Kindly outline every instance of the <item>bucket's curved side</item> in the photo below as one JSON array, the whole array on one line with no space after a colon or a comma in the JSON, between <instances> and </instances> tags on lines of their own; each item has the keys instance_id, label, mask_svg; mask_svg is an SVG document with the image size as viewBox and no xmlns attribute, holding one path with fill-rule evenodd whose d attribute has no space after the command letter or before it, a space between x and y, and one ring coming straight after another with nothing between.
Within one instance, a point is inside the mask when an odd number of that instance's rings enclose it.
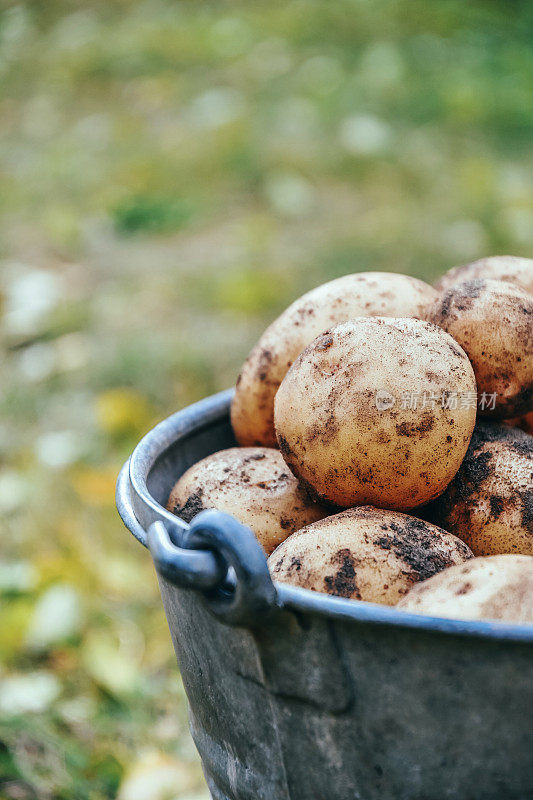
<instances>
[{"instance_id":1,"label":"bucket's curved side","mask_svg":"<svg viewBox=\"0 0 533 800\"><path fill-rule=\"evenodd\" d=\"M290 800L286 779L283 753L278 736L278 727L265 686L261 663L252 632L244 628L231 627L217 621L200 601L196 593L178 589L159 576L160 589L171 635L189 704L190 730L201 757L206 778L211 788L216 787L215 797L226 797L230 800Z\"/></svg>"}]
</instances>

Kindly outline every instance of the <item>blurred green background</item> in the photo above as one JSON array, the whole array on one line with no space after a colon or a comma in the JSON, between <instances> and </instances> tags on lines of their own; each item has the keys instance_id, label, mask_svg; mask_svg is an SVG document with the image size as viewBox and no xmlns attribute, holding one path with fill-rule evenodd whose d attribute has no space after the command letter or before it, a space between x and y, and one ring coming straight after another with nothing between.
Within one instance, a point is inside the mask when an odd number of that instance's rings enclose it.
<instances>
[{"instance_id":1,"label":"blurred green background","mask_svg":"<svg viewBox=\"0 0 533 800\"><path fill-rule=\"evenodd\" d=\"M157 420L198 398L231 385L250 346L271 319L305 289L347 272L373 268L406 272L430 280L450 266L493 253L533 255L533 3L396 0L296 0L290 2L64 1L0 3L0 280L2 347L0 440L1 596L0 653L0 799L59 800L205 800L207 795L186 725L186 706L149 557L123 529L113 506L114 477L135 443Z\"/></svg>"}]
</instances>

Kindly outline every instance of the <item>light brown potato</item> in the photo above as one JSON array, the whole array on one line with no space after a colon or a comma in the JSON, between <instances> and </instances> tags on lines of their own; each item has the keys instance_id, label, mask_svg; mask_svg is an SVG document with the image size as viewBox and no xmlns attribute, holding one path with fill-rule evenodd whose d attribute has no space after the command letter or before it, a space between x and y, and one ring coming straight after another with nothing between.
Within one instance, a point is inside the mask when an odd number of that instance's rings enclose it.
<instances>
[{"instance_id":1,"label":"light brown potato","mask_svg":"<svg viewBox=\"0 0 533 800\"><path fill-rule=\"evenodd\" d=\"M342 597L394 605L411 587L415 582L425 580L453 564L460 564L472 556L468 547L460 540L435 526L407 515L366 506L350 509L312 524L292 535L275 550L268 562L273 580Z\"/></svg>"},{"instance_id":2,"label":"light brown potato","mask_svg":"<svg viewBox=\"0 0 533 800\"><path fill-rule=\"evenodd\" d=\"M507 553L533 555L533 437L518 429L489 422L478 422L466 456L457 474L444 493L428 510L428 518L463 539L477 556Z\"/></svg>"},{"instance_id":3,"label":"light brown potato","mask_svg":"<svg viewBox=\"0 0 533 800\"><path fill-rule=\"evenodd\" d=\"M254 445L277 446L273 419L274 397L283 378L296 357L315 337L336 323L360 316L385 316L425 318L426 309L437 297L436 291L423 281L405 275L381 272L368 272L344 276L315 288L298 299L270 325L249 355L240 373L231 410L231 419L237 441L242 445Z\"/></svg>"},{"instance_id":4,"label":"light brown potato","mask_svg":"<svg viewBox=\"0 0 533 800\"><path fill-rule=\"evenodd\" d=\"M258 448L232 448L215 453L205 458L187 470L174 486L168 500L167 509L187 522L202 510L214 508L227 512L252 529L267 554L288 536L305 525L322 518L331 512L312 501L288 469L277 449Z\"/></svg>"},{"instance_id":5,"label":"light brown potato","mask_svg":"<svg viewBox=\"0 0 533 800\"><path fill-rule=\"evenodd\" d=\"M463 265L452 268L435 283L435 288L441 292L453 287L457 283L477 278L507 281L533 294L533 259L508 256L494 256L485 258Z\"/></svg>"},{"instance_id":6,"label":"light brown potato","mask_svg":"<svg viewBox=\"0 0 533 800\"><path fill-rule=\"evenodd\" d=\"M473 558L463 565L448 568L428 580L414 586L399 603L397 607L409 612L437 617L453 618L467 620L498 620L517 623L533 623L533 560L532 556L510 555Z\"/></svg>"},{"instance_id":7,"label":"light brown potato","mask_svg":"<svg viewBox=\"0 0 533 800\"><path fill-rule=\"evenodd\" d=\"M477 384L480 415L503 419L523 414L533 410L533 296L521 289L508 283L492 280L476 279L457 284L443 293L430 310L429 319L452 335L466 352L473 366ZM490 399L495 394L495 405Z\"/></svg>"},{"instance_id":8,"label":"light brown potato","mask_svg":"<svg viewBox=\"0 0 533 800\"><path fill-rule=\"evenodd\" d=\"M297 359L282 382L275 400L275 422L280 450L294 474L318 497L344 507L369 503L380 507L406 510L425 503L439 495L455 475L466 452L475 423L475 379L469 360L457 343L442 330L426 322L410 319L359 318L336 326L310 344ZM451 393L472 397L472 405L457 402L457 408L446 407Z\"/></svg>"}]
</instances>

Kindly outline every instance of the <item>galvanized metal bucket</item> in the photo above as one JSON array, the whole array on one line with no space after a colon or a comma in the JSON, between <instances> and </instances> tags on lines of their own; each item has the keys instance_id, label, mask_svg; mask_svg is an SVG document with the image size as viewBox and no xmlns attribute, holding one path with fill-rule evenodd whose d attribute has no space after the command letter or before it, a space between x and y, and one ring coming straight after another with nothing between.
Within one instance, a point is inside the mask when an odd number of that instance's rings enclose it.
<instances>
[{"instance_id":1,"label":"galvanized metal bucket","mask_svg":"<svg viewBox=\"0 0 533 800\"><path fill-rule=\"evenodd\" d=\"M191 732L202 759L207 782L214 800L494 800L530 800L533 796L533 626L447 620L411 615L388 607L336 598L271 582L263 552L250 530L220 511L204 511L189 526L163 508L173 483L190 465L211 453L235 444L229 421L230 390L204 400L166 419L142 440L122 470L117 485L117 508L127 528L151 551L158 574L164 607L189 702Z\"/></svg>"}]
</instances>

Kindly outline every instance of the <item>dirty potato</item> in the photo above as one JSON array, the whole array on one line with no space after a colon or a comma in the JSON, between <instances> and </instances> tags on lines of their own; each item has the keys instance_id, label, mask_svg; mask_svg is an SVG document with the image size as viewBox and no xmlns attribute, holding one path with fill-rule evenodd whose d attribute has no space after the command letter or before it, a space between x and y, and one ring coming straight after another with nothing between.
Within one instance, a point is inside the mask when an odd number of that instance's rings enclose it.
<instances>
[{"instance_id":1,"label":"dirty potato","mask_svg":"<svg viewBox=\"0 0 533 800\"><path fill-rule=\"evenodd\" d=\"M315 496L344 507L366 504L406 510L430 501L442 492L456 473L466 452L475 423L475 380L471 365L465 353L447 333L426 322L410 319L359 318L336 326L313 341L296 360L281 384L275 400L275 422L280 450L291 469ZM448 402L454 395L473 396L474 404Z\"/></svg>"},{"instance_id":2,"label":"dirty potato","mask_svg":"<svg viewBox=\"0 0 533 800\"><path fill-rule=\"evenodd\" d=\"M231 410L231 420L237 441L242 445L255 445L276 446L273 417L274 397L285 374L299 353L318 335L336 323L360 316L388 316L424 318L427 308L437 297L436 291L427 284L415 278L393 273L370 272L344 276L320 286L299 298L277 319L270 325L249 355L240 373Z\"/></svg>"},{"instance_id":3,"label":"dirty potato","mask_svg":"<svg viewBox=\"0 0 533 800\"><path fill-rule=\"evenodd\" d=\"M521 289L508 283L490 280L476 279L459 283L445 291L432 307L429 313L429 319L452 335L466 352L474 368L478 390L479 410L482 415L503 419L527 413L533 409L533 296Z\"/></svg>"},{"instance_id":4,"label":"dirty potato","mask_svg":"<svg viewBox=\"0 0 533 800\"><path fill-rule=\"evenodd\" d=\"M208 456L190 468L176 483L169 497L167 509L189 523L202 509L216 508L232 515L252 529L267 554L288 536L303 526L321 518L331 512L312 502L288 469L278 450L267 448L231 448Z\"/></svg>"},{"instance_id":5,"label":"dirty potato","mask_svg":"<svg viewBox=\"0 0 533 800\"><path fill-rule=\"evenodd\" d=\"M476 427L463 464L443 495L427 509L429 519L463 539L477 556L507 553L533 555L533 437L518 429L490 422L479 422Z\"/></svg>"},{"instance_id":6,"label":"dirty potato","mask_svg":"<svg viewBox=\"0 0 533 800\"><path fill-rule=\"evenodd\" d=\"M513 284L533 294L533 259L508 256L494 256L485 258L460 266L452 268L435 283L435 288L441 292L451 288L456 284L463 281L480 278L505 281Z\"/></svg>"},{"instance_id":7,"label":"dirty potato","mask_svg":"<svg viewBox=\"0 0 533 800\"><path fill-rule=\"evenodd\" d=\"M428 580L413 586L397 607L409 612L437 617L453 618L467 620L498 620L517 623L533 623L533 557L520 555L498 555L472 559L463 565L448 568Z\"/></svg>"},{"instance_id":8,"label":"dirty potato","mask_svg":"<svg viewBox=\"0 0 533 800\"><path fill-rule=\"evenodd\" d=\"M428 523L407 515L366 506L347 510L314 523L292 535L276 549L269 559L269 569L274 580L342 597L393 605L418 581L425 580L449 566L462 563L473 556L468 547L456 537Z\"/></svg>"},{"instance_id":9,"label":"dirty potato","mask_svg":"<svg viewBox=\"0 0 533 800\"><path fill-rule=\"evenodd\" d=\"M523 416L511 419L505 420L505 424L522 429L528 434L533 435L533 411Z\"/></svg>"}]
</instances>

